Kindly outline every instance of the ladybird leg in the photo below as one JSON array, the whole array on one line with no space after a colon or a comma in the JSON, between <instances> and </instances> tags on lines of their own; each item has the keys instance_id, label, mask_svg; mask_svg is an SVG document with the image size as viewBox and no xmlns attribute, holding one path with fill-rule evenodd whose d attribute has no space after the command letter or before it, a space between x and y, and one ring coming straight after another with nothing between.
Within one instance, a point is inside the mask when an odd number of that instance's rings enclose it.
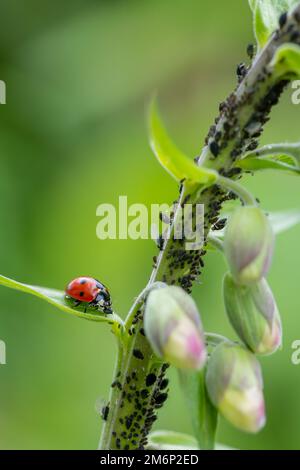
<instances>
[{"instance_id":1,"label":"ladybird leg","mask_svg":"<svg viewBox=\"0 0 300 470\"><path fill-rule=\"evenodd\" d=\"M107 307L104 308L104 313L107 314L112 314L113 312L111 308L107 306Z\"/></svg>"},{"instance_id":2,"label":"ladybird leg","mask_svg":"<svg viewBox=\"0 0 300 470\"><path fill-rule=\"evenodd\" d=\"M82 302L78 300L77 299L74 303L74 306L75 308L79 306Z\"/></svg>"},{"instance_id":3,"label":"ladybird leg","mask_svg":"<svg viewBox=\"0 0 300 470\"><path fill-rule=\"evenodd\" d=\"M103 311L103 313L112 313L112 311L110 308L110 304L111 303L107 302L106 297L103 293L99 293L94 301L98 308L99 309Z\"/></svg>"}]
</instances>

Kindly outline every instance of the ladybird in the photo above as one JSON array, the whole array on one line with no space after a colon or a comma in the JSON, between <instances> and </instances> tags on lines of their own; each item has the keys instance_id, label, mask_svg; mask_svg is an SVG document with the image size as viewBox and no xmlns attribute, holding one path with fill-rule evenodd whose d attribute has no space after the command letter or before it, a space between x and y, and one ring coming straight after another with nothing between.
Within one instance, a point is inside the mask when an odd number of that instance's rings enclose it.
<instances>
[{"instance_id":1,"label":"ladybird","mask_svg":"<svg viewBox=\"0 0 300 470\"><path fill-rule=\"evenodd\" d=\"M76 301L75 306L79 306L83 302L87 303L91 306L97 307L100 310L107 314L112 314L111 301L110 294L108 289L102 283L95 279L90 277L78 277L71 281L68 285L66 289L66 295Z\"/></svg>"}]
</instances>

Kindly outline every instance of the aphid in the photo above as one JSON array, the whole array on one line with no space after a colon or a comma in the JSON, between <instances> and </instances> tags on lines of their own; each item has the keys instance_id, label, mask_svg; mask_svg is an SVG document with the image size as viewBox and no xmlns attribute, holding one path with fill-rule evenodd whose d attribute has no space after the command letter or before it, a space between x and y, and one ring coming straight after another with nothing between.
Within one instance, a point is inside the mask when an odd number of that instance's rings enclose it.
<instances>
[{"instance_id":1,"label":"aphid","mask_svg":"<svg viewBox=\"0 0 300 470\"><path fill-rule=\"evenodd\" d=\"M167 379L163 379L161 383L160 384L160 390L161 390L165 389L168 385L169 384L169 380Z\"/></svg>"},{"instance_id":2,"label":"aphid","mask_svg":"<svg viewBox=\"0 0 300 470\"><path fill-rule=\"evenodd\" d=\"M225 227L227 220L226 218L222 218L224 219L220 219L213 225L212 230L219 231L217 230L221 230Z\"/></svg>"},{"instance_id":3,"label":"aphid","mask_svg":"<svg viewBox=\"0 0 300 470\"><path fill-rule=\"evenodd\" d=\"M125 424L127 429L129 430L131 426L133 421L131 416L127 417L125 419Z\"/></svg>"},{"instance_id":4,"label":"aphid","mask_svg":"<svg viewBox=\"0 0 300 470\"><path fill-rule=\"evenodd\" d=\"M209 147L211 152L214 157L217 157L219 153L220 149L219 150L219 145L214 141L211 142Z\"/></svg>"},{"instance_id":5,"label":"aphid","mask_svg":"<svg viewBox=\"0 0 300 470\"><path fill-rule=\"evenodd\" d=\"M237 68L236 72L239 79L240 79L244 78L247 73L247 68L244 63L240 63L237 67Z\"/></svg>"},{"instance_id":6,"label":"aphid","mask_svg":"<svg viewBox=\"0 0 300 470\"><path fill-rule=\"evenodd\" d=\"M255 52L254 46L253 44L249 44L247 47L247 53L248 57L252 60L254 56L254 50Z\"/></svg>"},{"instance_id":7,"label":"aphid","mask_svg":"<svg viewBox=\"0 0 300 470\"><path fill-rule=\"evenodd\" d=\"M107 405L103 407L101 411L101 415L103 420L106 421L109 413L109 406Z\"/></svg>"},{"instance_id":8,"label":"aphid","mask_svg":"<svg viewBox=\"0 0 300 470\"><path fill-rule=\"evenodd\" d=\"M283 12L279 18L279 24L280 28L283 28L287 21L287 12L284 12L284 14Z\"/></svg>"},{"instance_id":9,"label":"aphid","mask_svg":"<svg viewBox=\"0 0 300 470\"><path fill-rule=\"evenodd\" d=\"M138 359L142 360L144 359L144 355L143 354L140 350L136 349L134 349L133 352L133 356Z\"/></svg>"},{"instance_id":10,"label":"aphid","mask_svg":"<svg viewBox=\"0 0 300 470\"><path fill-rule=\"evenodd\" d=\"M159 405L160 404L165 403L163 402L167 399L168 395L167 393L162 393L158 395L155 398L155 403Z\"/></svg>"},{"instance_id":11,"label":"aphid","mask_svg":"<svg viewBox=\"0 0 300 470\"><path fill-rule=\"evenodd\" d=\"M142 390L141 391L141 395L142 399L146 399L149 395L149 394L148 390L144 389Z\"/></svg>"},{"instance_id":12,"label":"aphid","mask_svg":"<svg viewBox=\"0 0 300 470\"><path fill-rule=\"evenodd\" d=\"M159 249L161 252L163 249L165 240L164 239L162 235L160 235L157 240L156 242Z\"/></svg>"},{"instance_id":13,"label":"aphid","mask_svg":"<svg viewBox=\"0 0 300 470\"><path fill-rule=\"evenodd\" d=\"M101 311L107 314L112 314L111 301L110 294L108 289L102 283L95 279L90 277L78 277L71 281L68 285L65 292L67 297L71 298L76 301L75 304L76 307L80 305L83 302L87 303L91 306L96 307Z\"/></svg>"},{"instance_id":14,"label":"aphid","mask_svg":"<svg viewBox=\"0 0 300 470\"><path fill-rule=\"evenodd\" d=\"M117 387L120 391L122 388L122 384L117 380L115 380L111 385L112 389L113 388Z\"/></svg>"},{"instance_id":15,"label":"aphid","mask_svg":"<svg viewBox=\"0 0 300 470\"><path fill-rule=\"evenodd\" d=\"M298 41L300 36L300 35L298 31L296 31L292 33L291 37L291 41L294 42Z\"/></svg>"},{"instance_id":16,"label":"aphid","mask_svg":"<svg viewBox=\"0 0 300 470\"><path fill-rule=\"evenodd\" d=\"M151 373L146 376L146 386L148 387L152 385L156 382L156 375L152 373Z\"/></svg>"},{"instance_id":17,"label":"aphid","mask_svg":"<svg viewBox=\"0 0 300 470\"><path fill-rule=\"evenodd\" d=\"M294 14L294 17L297 22L300 23L300 14L297 10Z\"/></svg>"}]
</instances>

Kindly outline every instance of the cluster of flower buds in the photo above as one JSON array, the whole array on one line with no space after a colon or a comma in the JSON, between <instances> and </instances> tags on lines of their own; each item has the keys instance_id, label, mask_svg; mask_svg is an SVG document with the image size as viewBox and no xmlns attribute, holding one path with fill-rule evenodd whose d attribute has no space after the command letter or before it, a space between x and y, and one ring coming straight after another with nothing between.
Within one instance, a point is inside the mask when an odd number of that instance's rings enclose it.
<instances>
[{"instance_id":1,"label":"cluster of flower buds","mask_svg":"<svg viewBox=\"0 0 300 470\"><path fill-rule=\"evenodd\" d=\"M155 353L160 357L179 368L199 370L204 366L207 357L203 330L199 313L196 305L192 298L180 287L172 286L152 290L149 294L147 299L144 317L144 327L146 335Z\"/></svg>"},{"instance_id":2,"label":"cluster of flower buds","mask_svg":"<svg viewBox=\"0 0 300 470\"><path fill-rule=\"evenodd\" d=\"M244 206L235 210L229 220L224 241L224 252L230 268L230 273L225 276L223 287L224 301L227 314L232 325L239 337L249 349L258 354L270 354L276 351L281 344L282 333L280 316L271 290L265 278L268 272L271 263L274 246L274 235L268 219L262 210L253 206Z\"/></svg>"},{"instance_id":3,"label":"cluster of flower buds","mask_svg":"<svg viewBox=\"0 0 300 470\"><path fill-rule=\"evenodd\" d=\"M239 429L249 432L257 432L265 425L265 411L263 391L263 384L260 366L254 354L270 354L276 351L281 344L281 321L273 294L265 278L270 266L274 245L274 236L267 217L259 208L252 206L243 206L235 211L228 221L224 243L224 251L231 271L225 275L223 286L226 312L233 327L245 346L243 346L224 340L214 348L208 360L203 330L198 309L192 298L179 287L167 286L151 290L147 297L144 318L145 333L156 355L178 368L198 371L206 365L205 373L207 393L212 403L224 417Z\"/></svg>"},{"instance_id":4,"label":"cluster of flower buds","mask_svg":"<svg viewBox=\"0 0 300 470\"><path fill-rule=\"evenodd\" d=\"M260 366L254 355L243 347L228 342L223 342L215 348L208 362L206 377L206 385L209 397L213 404L228 421L241 430L254 433L259 431L265 425L265 411L263 391L263 384Z\"/></svg>"}]
</instances>

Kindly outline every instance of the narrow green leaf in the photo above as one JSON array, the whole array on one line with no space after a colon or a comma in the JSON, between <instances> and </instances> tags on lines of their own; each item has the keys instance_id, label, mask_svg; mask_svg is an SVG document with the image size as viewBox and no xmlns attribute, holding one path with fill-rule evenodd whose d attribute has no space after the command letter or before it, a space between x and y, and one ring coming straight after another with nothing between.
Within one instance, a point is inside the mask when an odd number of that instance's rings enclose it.
<instances>
[{"instance_id":1,"label":"narrow green leaf","mask_svg":"<svg viewBox=\"0 0 300 470\"><path fill-rule=\"evenodd\" d=\"M300 174L300 169L290 156L282 154L283 155L272 155L264 157L257 157L245 158L239 161L236 166L243 169L247 171L274 170L278 170L287 172L295 174Z\"/></svg>"},{"instance_id":2,"label":"narrow green leaf","mask_svg":"<svg viewBox=\"0 0 300 470\"><path fill-rule=\"evenodd\" d=\"M292 8L298 4L299 4L299 0L249 0L249 4L251 9L253 13L254 27L254 32L257 40L258 46L262 48L266 43L271 35L278 27L278 22L279 18L282 13L291 11Z\"/></svg>"},{"instance_id":3,"label":"narrow green leaf","mask_svg":"<svg viewBox=\"0 0 300 470\"><path fill-rule=\"evenodd\" d=\"M218 412L209 399L206 388L205 381L205 369L199 372L181 371L179 372L180 380L189 409L195 434L200 448L204 450L210 450L215 448L215 437L217 425Z\"/></svg>"},{"instance_id":4,"label":"narrow green leaf","mask_svg":"<svg viewBox=\"0 0 300 470\"><path fill-rule=\"evenodd\" d=\"M155 431L150 434L148 440L148 444L147 448L150 450L199 450L197 441L194 437L187 434L179 433L171 431Z\"/></svg>"},{"instance_id":5,"label":"narrow green leaf","mask_svg":"<svg viewBox=\"0 0 300 470\"><path fill-rule=\"evenodd\" d=\"M149 118L149 125L150 145L156 157L163 167L178 181L185 180L185 184L213 184L216 180L218 176L216 172L196 165L194 161L189 158L177 148L167 133L160 118L155 101L153 100L150 107Z\"/></svg>"},{"instance_id":6,"label":"narrow green leaf","mask_svg":"<svg viewBox=\"0 0 300 470\"><path fill-rule=\"evenodd\" d=\"M278 48L271 62L270 67L274 70L274 74L278 77L283 78L291 78L300 76L300 46L295 44L289 43L283 45Z\"/></svg>"},{"instance_id":7,"label":"narrow green leaf","mask_svg":"<svg viewBox=\"0 0 300 470\"><path fill-rule=\"evenodd\" d=\"M72 315L89 320L98 322L119 323L120 319L117 315L113 314L106 316L97 310L93 309L86 304L82 304L82 306L76 308L72 308L72 302L67 300L63 291L36 286L27 285L0 275L0 285L33 295L51 304L61 310ZM87 313L84 313L84 306L87 307Z\"/></svg>"},{"instance_id":8,"label":"narrow green leaf","mask_svg":"<svg viewBox=\"0 0 300 470\"><path fill-rule=\"evenodd\" d=\"M271 213L269 215L269 219L275 234L279 234L284 232L292 228L300 223L300 210L291 210L287 211L283 211L281 212Z\"/></svg>"},{"instance_id":9,"label":"narrow green leaf","mask_svg":"<svg viewBox=\"0 0 300 470\"><path fill-rule=\"evenodd\" d=\"M276 236L292 228L300 223L300 209L291 209L286 211L276 212L267 212L271 225ZM212 231L213 236L218 238L222 240L225 234L225 229L218 231ZM226 218L229 216L224 214L223 217Z\"/></svg>"},{"instance_id":10,"label":"narrow green leaf","mask_svg":"<svg viewBox=\"0 0 300 470\"><path fill-rule=\"evenodd\" d=\"M245 170L252 171L266 170L268 169L285 171L294 174L300 174L300 142L295 144L276 144L263 147L254 152L248 154L242 159L237 162L235 165Z\"/></svg>"},{"instance_id":11,"label":"narrow green leaf","mask_svg":"<svg viewBox=\"0 0 300 470\"><path fill-rule=\"evenodd\" d=\"M194 437L187 434L180 433L172 431L166 431L162 430L153 432L149 435L147 449L150 450L200 450L197 441ZM216 444L215 450L236 450L230 447L220 444Z\"/></svg>"}]
</instances>

